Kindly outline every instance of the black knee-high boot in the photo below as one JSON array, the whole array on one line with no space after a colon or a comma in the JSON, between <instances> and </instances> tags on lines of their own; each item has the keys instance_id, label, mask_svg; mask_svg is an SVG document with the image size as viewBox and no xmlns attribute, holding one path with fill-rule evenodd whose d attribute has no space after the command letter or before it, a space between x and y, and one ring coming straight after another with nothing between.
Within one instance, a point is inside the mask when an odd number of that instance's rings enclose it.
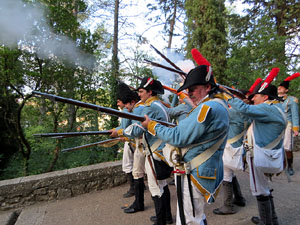
<instances>
[{"instance_id":1,"label":"black knee-high boot","mask_svg":"<svg viewBox=\"0 0 300 225\"><path fill-rule=\"evenodd\" d=\"M270 197L268 196L266 196L260 195L256 197L257 199L258 209L260 218L257 222L258 217L252 217L252 219L251 219L253 223L263 225L272 225L272 213Z\"/></svg>"},{"instance_id":2,"label":"black knee-high boot","mask_svg":"<svg viewBox=\"0 0 300 225\"><path fill-rule=\"evenodd\" d=\"M152 197L153 201L154 201L156 216L156 223L153 225L166 225L166 210L164 202L165 201L162 195L160 198L157 196L154 197Z\"/></svg>"},{"instance_id":3,"label":"black knee-high boot","mask_svg":"<svg viewBox=\"0 0 300 225\"><path fill-rule=\"evenodd\" d=\"M135 196L135 200L131 206L125 209L124 210L125 213L134 213L139 211L143 211L144 209L144 178L140 178L138 179L134 179Z\"/></svg>"},{"instance_id":4,"label":"black knee-high boot","mask_svg":"<svg viewBox=\"0 0 300 225\"><path fill-rule=\"evenodd\" d=\"M242 194L240 186L236 177L235 175L232 179L233 191L234 198L233 200L233 204L244 207L246 205L246 201Z\"/></svg>"},{"instance_id":5,"label":"black knee-high boot","mask_svg":"<svg viewBox=\"0 0 300 225\"><path fill-rule=\"evenodd\" d=\"M273 225L277 225L279 224L277 215L275 209L275 207L273 199L274 197L273 198L272 194L270 194L270 200L272 215L272 223Z\"/></svg>"},{"instance_id":6,"label":"black knee-high boot","mask_svg":"<svg viewBox=\"0 0 300 225\"><path fill-rule=\"evenodd\" d=\"M133 187L135 186L134 183L134 179L132 173L127 173L127 178L130 184L130 187L128 191L124 194L123 195L124 198L126 198L134 196L135 192L134 191L135 188Z\"/></svg>"},{"instance_id":7,"label":"black knee-high boot","mask_svg":"<svg viewBox=\"0 0 300 225\"><path fill-rule=\"evenodd\" d=\"M167 184L164 188L164 192L163 196L166 210L166 223L168 224L172 224L173 222L171 208L171 203L170 192Z\"/></svg>"}]
</instances>

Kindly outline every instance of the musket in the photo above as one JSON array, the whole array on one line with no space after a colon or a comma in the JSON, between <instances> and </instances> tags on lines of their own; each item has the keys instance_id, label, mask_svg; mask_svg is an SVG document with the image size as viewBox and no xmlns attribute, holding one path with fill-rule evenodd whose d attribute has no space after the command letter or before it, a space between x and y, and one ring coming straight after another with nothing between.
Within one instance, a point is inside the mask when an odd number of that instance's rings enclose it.
<instances>
[{"instance_id":1,"label":"musket","mask_svg":"<svg viewBox=\"0 0 300 225\"><path fill-rule=\"evenodd\" d=\"M78 150L85 148L86 148L94 146L101 145L104 147L111 147L119 143L122 139L123 138L113 138L115 139L110 139L98 142L93 143L80 146L69 148L67 148L60 151L63 152L68 152Z\"/></svg>"},{"instance_id":2,"label":"musket","mask_svg":"<svg viewBox=\"0 0 300 225\"><path fill-rule=\"evenodd\" d=\"M145 59L143 60L153 66L159 67L170 71L173 72L178 73L184 80L186 76L186 73L180 70L174 69L163 65L155 62L150 61L150 60Z\"/></svg>"},{"instance_id":3,"label":"musket","mask_svg":"<svg viewBox=\"0 0 300 225\"><path fill-rule=\"evenodd\" d=\"M31 92L36 95L39 95L51 100L70 104L78 106L85 108L91 109L110 115L119 117L138 121L143 122L145 119L145 117L137 115L130 113L119 111L118 110L107 107L99 106L94 104L82 102L80 101L62 97L54 95L36 91ZM163 125L168 126L175 127L176 125L175 124L164 121L154 119L150 119Z\"/></svg>"},{"instance_id":4,"label":"musket","mask_svg":"<svg viewBox=\"0 0 300 225\"><path fill-rule=\"evenodd\" d=\"M152 48L164 59L172 66L177 70L182 72L183 73L184 73L179 67L168 58L164 55L157 49L152 45L150 43L151 48Z\"/></svg>"},{"instance_id":5,"label":"musket","mask_svg":"<svg viewBox=\"0 0 300 225\"><path fill-rule=\"evenodd\" d=\"M62 138L73 137L77 136L92 135L110 135L111 133L112 132L105 130L107 131L96 131L78 132L74 132L56 133L46 133L34 134L35 137L47 137Z\"/></svg>"}]
</instances>

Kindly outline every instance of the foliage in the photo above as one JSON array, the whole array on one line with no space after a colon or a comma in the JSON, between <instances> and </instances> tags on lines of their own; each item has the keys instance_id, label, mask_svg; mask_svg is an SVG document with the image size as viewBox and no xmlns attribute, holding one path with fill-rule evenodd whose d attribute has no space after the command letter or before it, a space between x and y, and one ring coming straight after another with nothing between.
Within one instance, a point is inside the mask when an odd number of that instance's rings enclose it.
<instances>
[{"instance_id":1,"label":"foliage","mask_svg":"<svg viewBox=\"0 0 300 225\"><path fill-rule=\"evenodd\" d=\"M279 67L280 71L277 80L274 84L278 84L286 77L299 69L299 52L295 51L299 44L299 35L295 23L299 18L300 14L294 13L299 10L300 4L293 1L245 1L249 8L246 11L247 14L243 16L232 14L228 17L229 27L229 34L230 48L228 56L228 68L226 74L234 85L239 88L248 89L257 77L265 78L273 67Z\"/></svg>"},{"instance_id":2,"label":"foliage","mask_svg":"<svg viewBox=\"0 0 300 225\"><path fill-rule=\"evenodd\" d=\"M228 44L226 32L226 18L224 1L210 0L207 1L203 0L187 0L185 4L186 14L187 18L186 25L186 33L187 37L186 41L186 45L187 57L192 57L190 52L192 48L196 48L200 51L202 55L210 61L216 78L218 83L227 84L227 77L223 75L227 65L226 57L226 53L228 48Z\"/></svg>"}]
</instances>

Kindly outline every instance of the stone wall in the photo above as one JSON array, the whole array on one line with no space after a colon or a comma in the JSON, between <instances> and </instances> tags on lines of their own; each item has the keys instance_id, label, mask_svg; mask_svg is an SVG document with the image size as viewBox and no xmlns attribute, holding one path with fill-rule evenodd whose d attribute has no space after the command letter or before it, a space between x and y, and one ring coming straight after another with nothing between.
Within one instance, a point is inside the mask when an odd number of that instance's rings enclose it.
<instances>
[{"instance_id":1,"label":"stone wall","mask_svg":"<svg viewBox=\"0 0 300 225\"><path fill-rule=\"evenodd\" d=\"M0 181L0 210L4 210L21 207L34 204L41 201L49 201L67 198L81 194L117 186L126 182L126 178L125 173L122 172L121 161L114 162L109 162L93 165L58 171L31 176L23 177L7 180Z\"/></svg>"}]
</instances>

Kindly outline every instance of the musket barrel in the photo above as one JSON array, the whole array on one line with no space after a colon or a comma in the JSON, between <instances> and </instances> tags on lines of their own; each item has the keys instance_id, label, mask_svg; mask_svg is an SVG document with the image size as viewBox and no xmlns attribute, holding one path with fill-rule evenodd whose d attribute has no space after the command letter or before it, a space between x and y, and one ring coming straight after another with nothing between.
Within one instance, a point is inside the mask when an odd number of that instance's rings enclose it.
<instances>
[{"instance_id":1,"label":"musket barrel","mask_svg":"<svg viewBox=\"0 0 300 225\"><path fill-rule=\"evenodd\" d=\"M85 108L92 109L110 115L119 117L138 121L143 122L145 119L145 117L136 115L131 113L123 112L111 108L99 106L94 104L82 102L80 101L62 97L54 95L36 91L32 91L33 94L42 96L51 100L70 104L79 106ZM150 119L159 123L166 126L176 126L175 124L164 121L152 119L150 117Z\"/></svg>"},{"instance_id":2,"label":"musket barrel","mask_svg":"<svg viewBox=\"0 0 300 225\"><path fill-rule=\"evenodd\" d=\"M103 144L107 144L113 142L117 142L121 141L121 138L116 138L112 139L104 140L103 141L92 143L84 145L68 148L61 150L61 152L66 152L78 150L85 148L91 147Z\"/></svg>"},{"instance_id":3,"label":"musket barrel","mask_svg":"<svg viewBox=\"0 0 300 225\"><path fill-rule=\"evenodd\" d=\"M184 72L180 70L175 69L162 65L158 63L156 63L146 59L144 59L144 61L154 66L163 68L164 69L168 70L172 72L178 73L179 74L183 77L186 77L187 74Z\"/></svg>"},{"instance_id":4,"label":"musket barrel","mask_svg":"<svg viewBox=\"0 0 300 225\"><path fill-rule=\"evenodd\" d=\"M34 134L34 136L39 137L55 137L59 138L70 137L80 136L89 135L109 135L112 133L109 131L88 131L86 132L74 132L56 133L46 133Z\"/></svg>"},{"instance_id":5,"label":"musket barrel","mask_svg":"<svg viewBox=\"0 0 300 225\"><path fill-rule=\"evenodd\" d=\"M179 67L168 58L164 55L157 49L152 45L150 44L151 47L164 59L177 70L182 72L183 73L184 73Z\"/></svg>"}]
</instances>

